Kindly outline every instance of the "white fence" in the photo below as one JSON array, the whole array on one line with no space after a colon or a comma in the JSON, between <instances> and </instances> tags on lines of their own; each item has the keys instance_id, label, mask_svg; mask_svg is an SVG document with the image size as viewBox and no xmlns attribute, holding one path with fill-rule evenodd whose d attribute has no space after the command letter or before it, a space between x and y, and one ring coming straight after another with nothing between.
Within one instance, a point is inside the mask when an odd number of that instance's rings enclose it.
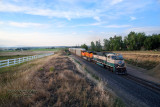
<instances>
[{"instance_id":1,"label":"white fence","mask_svg":"<svg viewBox=\"0 0 160 107\"><path fill-rule=\"evenodd\" d=\"M55 53L49 53L47 54L37 55L24 57L11 59L4 60L0 60L0 68L7 67L13 65L22 63L28 61L35 59L40 58L47 56L53 55Z\"/></svg>"}]
</instances>

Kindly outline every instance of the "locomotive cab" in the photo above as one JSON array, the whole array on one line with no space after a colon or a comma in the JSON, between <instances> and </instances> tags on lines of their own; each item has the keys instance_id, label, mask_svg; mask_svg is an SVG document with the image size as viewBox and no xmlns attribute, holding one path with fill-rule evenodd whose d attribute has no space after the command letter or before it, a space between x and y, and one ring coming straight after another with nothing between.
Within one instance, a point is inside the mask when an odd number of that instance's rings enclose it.
<instances>
[{"instance_id":1,"label":"locomotive cab","mask_svg":"<svg viewBox=\"0 0 160 107\"><path fill-rule=\"evenodd\" d=\"M126 66L122 55L121 54L111 53L106 55L107 57L107 61L109 64L113 72L117 73L118 74L126 74Z\"/></svg>"}]
</instances>

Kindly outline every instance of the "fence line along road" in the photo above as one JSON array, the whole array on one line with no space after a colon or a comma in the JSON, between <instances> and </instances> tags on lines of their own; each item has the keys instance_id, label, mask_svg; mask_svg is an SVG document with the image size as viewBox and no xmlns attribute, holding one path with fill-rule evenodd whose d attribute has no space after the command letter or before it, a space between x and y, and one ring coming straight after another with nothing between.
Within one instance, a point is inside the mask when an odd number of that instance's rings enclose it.
<instances>
[{"instance_id":1,"label":"fence line along road","mask_svg":"<svg viewBox=\"0 0 160 107\"><path fill-rule=\"evenodd\" d=\"M55 53L46 53L48 54L37 55L24 57L11 59L4 60L0 60L0 68L6 67L10 67L9 66L18 64L28 61L35 59L40 58L47 56L53 55Z\"/></svg>"}]
</instances>

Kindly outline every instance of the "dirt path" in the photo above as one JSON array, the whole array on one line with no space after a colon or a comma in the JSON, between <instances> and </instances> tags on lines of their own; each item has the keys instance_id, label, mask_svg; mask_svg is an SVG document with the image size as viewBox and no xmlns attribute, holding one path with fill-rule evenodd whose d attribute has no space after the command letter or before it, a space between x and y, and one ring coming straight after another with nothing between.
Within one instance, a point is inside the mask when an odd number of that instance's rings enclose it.
<instances>
[{"instance_id":1,"label":"dirt path","mask_svg":"<svg viewBox=\"0 0 160 107\"><path fill-rule=\"evenodd\" d=\"M154 77L147 74L148 72L148 70L138 67L128 64L127 65L127 70L128 74L130 74L136 77L138 77L148 81L154 82L158 84L160 84L160 79Z\"/></svg>"}]
</instances>

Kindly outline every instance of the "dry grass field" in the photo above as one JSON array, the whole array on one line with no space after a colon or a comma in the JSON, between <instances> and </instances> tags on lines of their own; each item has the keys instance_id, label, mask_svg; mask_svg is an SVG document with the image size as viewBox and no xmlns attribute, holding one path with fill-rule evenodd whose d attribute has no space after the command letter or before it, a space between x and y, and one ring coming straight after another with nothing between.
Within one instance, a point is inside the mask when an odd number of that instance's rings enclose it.
<instances>
[{"instance_id":1,"label":"dry grass field","mask_svg":"<svg viewBox=\"0 0 160 107\"><path fill-rule=\"evenodd\" d=\"M35 50L33 51L0 51L0 60L4 60L9 59L17 58L29 56L36 55L49 53L53 53L54 51L55 50L51 51L38 51L40 50L36 51Z\"/></svg>"},{"instance_id":2,"label":"dry grass field","mask_svg":"<svg viewBox=\"0 0 160 107\"><path fill-rule=\"evenodd\" d=\"M126 62L133 65L144 68L148 70L147 73L148 74L154 76L158 78L160 78L160 52L158 51L156 52L152 51L115 51L115 53L121 53L123 56Z\"/></svg>"},{"instance_id":3,"label":"dry grass field","mask_svg":"<svg viewBox=\"0 0 160 107\"><path fill-rule=\"evenodd\" d=\"M0 69L1 70L0 79L0 106L47 106L45 107L52 106L86 106L84 107L91 106L119 106L119 104L115 96L114 96L92 81L79 71L74 63L66 56L61 53L57 53L57 54L25 63L11 67Z\"/></svg>"},{"instance_id":4,"label":"dry grass field","mask_svg":"<svg viewBox=\"0 0 160 107\"><path fill-rule=\"evenodd\" d=\"M149 61L153 62L160 63L160 52L156 52L144 51L116 51L114 52L119 53L123 55L125 59L133 59L135 61L140 62Z\"/></svg>"}]
</instances>

